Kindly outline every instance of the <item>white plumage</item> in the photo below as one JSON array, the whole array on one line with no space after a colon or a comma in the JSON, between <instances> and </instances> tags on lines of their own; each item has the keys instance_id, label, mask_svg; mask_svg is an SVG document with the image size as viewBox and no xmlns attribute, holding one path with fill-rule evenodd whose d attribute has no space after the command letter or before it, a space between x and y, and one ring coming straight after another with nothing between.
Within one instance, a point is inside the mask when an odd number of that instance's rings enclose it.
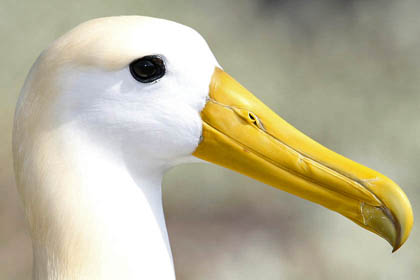
<instances>
[{"instance_id":1,"label":"white plumage","mask_svg":"<svg viewBox=\"0 0 420 280\"><path fill-rule=\"evenodd\" d=\"M34 243L35 279L174 279L174 272L161 201L161 182L164 171L178 163L193 160L191 154L198 145L202 127L199 113L204 106L212 73L217 63L207 45L198 33L187 27L165 20L133 16L97 19L82 24L53 43L38 59L25 83L16 113L14 148L18 186L24 201ZM142 84L132 79L127 66L132 60L150 54L161 54L164 58L168 68L165 78L153 84Z\"/></svg>"}]
</instances>

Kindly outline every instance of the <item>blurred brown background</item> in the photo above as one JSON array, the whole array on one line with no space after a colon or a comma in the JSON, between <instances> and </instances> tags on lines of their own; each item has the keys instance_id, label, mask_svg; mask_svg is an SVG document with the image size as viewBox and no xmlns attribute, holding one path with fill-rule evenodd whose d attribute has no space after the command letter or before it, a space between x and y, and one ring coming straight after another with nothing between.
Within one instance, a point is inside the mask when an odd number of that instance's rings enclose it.
<instances>
[{"instance_id":1,"label":"blurred brown background","mask_svg":"<svg viewBox=\"0 0 420 280\"><path fill-rule=\"evenodd\" d=\"M0 5L0 132L0 279L31 279L31 246L24 220L22 207L15 188L12 171L11 134L14 107L25 76L39 53L53 40L79 23L94 17L128 14L148 15L175 20L197 29L207 40L219 61L228 72L295 126L328 147L387 175L402 186L412 203L415 219L420 217L420 189L418 185L420 150L420 2L415 0L399 1L350 0L310 1L299 0L221 1L197 0L171 1L156 0L30 1L1 0ZM178 279L418 279L420 272L420 239L417 222L406 244L394 254L386 242L335 213L219 167L199 164L177 167L166 175L164 185L165 208L175 261Z\"/></svg>"}]
</instances>

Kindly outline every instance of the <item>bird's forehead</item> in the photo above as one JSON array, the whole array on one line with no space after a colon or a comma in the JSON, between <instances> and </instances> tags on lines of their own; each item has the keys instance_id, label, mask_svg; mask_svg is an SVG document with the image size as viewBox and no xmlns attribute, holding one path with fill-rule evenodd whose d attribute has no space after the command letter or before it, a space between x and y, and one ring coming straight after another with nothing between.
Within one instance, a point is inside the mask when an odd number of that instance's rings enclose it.
<instances>
[{"instance_id":1,"label":"bird's forehead","mask_svg":"<svg viewBox=\"0 0 420 280\"><path fill-rule=\"evenodd\" d=\"M112 70L121 69L137 58L147 55L158 54L165 56L174 63L181 59L184 63L215 62L215 59L204 39L194 30L181 24L161 19L136 16L121 16L96 19L83 23L64 35L51 45L48 51L48 56L59 64L76 64L80 66L90 66L106 70Z\"/></svg>"}]
</instances>

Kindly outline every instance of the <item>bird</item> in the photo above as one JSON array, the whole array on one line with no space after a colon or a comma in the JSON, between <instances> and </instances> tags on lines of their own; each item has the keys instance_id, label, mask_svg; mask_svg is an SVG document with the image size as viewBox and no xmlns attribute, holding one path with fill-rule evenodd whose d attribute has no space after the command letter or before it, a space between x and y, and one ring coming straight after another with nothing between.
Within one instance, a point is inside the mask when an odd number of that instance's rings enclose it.
<instances>
[{"instance_id":1,"label":"bird","mask_svg":"<svg viewBox=\"0 0 420 280\"><path fill-rule=\"evenodd\" d=\"M386 176L331 151L294 128L226 72L218 62L203 37L192 28L164 19L140 16L115 16L89 20L77 26L54 41L42 52L31 68L24 84L16 107L13 134L13 152L16 183L24 208L33 246L33 279L158 279L167 280L176 278L162 203L162 178L166 171L179 164L208 162L225 167L276 188L320 205L338 213L388 241L395 251L407 240L413 224L412 208L406 195L398 185Z\"/></svg>"}]
</instances>

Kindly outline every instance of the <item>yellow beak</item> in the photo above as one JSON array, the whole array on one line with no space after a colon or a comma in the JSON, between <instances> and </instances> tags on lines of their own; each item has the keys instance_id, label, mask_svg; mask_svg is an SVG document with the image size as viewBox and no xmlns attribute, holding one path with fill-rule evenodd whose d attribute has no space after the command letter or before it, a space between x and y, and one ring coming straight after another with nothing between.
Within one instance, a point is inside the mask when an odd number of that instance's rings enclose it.
<instances>
[{"instance_id":1,"label":"yellow beak","mask_svg":"<svg viewBox=\"0 0 420 280\"><path fill-rule=\"evenodd\" d=\"M203 124L203 139L194 153L196 157L231 169L282 190L319 204L343 215L366 229L375 233L386 239L393 247L394 252L407 240L413 224L413 217L411 205L404 192L390 179L375 171L350 160L326 148L300 132L281 118L221 69L216 68L212 78L208 102L201 113Z\"/></svg>"}]
</instances>

